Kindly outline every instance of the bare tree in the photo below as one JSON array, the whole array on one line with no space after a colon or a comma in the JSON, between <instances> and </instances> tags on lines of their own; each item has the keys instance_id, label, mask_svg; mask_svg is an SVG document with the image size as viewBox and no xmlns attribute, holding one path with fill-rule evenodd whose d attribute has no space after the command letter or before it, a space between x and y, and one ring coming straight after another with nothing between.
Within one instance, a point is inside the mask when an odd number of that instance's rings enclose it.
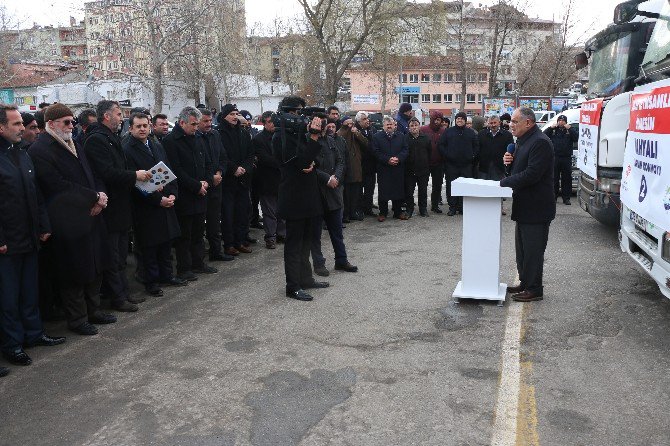
<instances>
[{"instance_id":1,"label":"bare tree","mask_svg":"<svg viewBox=\"0 0 670 446\"><path fill-rule=\"evenodd\" d=\"M324 71L324 98L329 104L336 101L340 83L353 58L360 52L364 44L379 35L388 26L392 25L396 18L402 16L407 7L407 2L400 0L297 0L302 7L310 29L319 49Z\"/></svg>"}]
</instances>

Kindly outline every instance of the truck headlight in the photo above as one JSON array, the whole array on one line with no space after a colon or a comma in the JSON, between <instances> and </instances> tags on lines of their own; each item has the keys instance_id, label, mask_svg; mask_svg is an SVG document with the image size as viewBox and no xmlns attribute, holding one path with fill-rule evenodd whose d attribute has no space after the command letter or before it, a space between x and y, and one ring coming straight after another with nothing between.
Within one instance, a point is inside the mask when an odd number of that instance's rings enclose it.
<instances>
[{"instance_id":1,"label":"truck headlight","mask_svg":"<svg viewBox=\"0 0 670 446\"><path fill-rule=\"evenodd\" d=\"M607 193L618 194L620 193L621 182L619 179L601 178L598 182L598 189L602 191Z\"/></svg>"},{"instance_id":2,"label":"truck headlight","mask_svg":"<svg viewBox=\"0 0 670 446\"><path fill-rule=\"evenodd\" d=\"M670 232L665 232L663 236L662 242L661 255L662 259L669 263L670 263Z\"/></svg>"}]
</instances>

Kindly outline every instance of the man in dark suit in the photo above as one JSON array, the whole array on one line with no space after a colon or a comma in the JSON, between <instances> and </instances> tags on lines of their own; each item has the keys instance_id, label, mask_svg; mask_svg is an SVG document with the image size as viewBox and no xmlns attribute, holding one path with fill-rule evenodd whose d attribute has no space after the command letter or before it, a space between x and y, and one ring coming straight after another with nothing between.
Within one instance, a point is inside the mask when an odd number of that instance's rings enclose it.
<instances>
[{"instance_id":1,"label":"man in dark suit","mask_svg":"<svg viewBox=\"0 0 670 446\"><path fill-rule=\"evenodd\" d=\"M107 226L108 234L107 240L113 266L103 274L103 294L109 294L112 301L112 307L118 311L131 312L139 310L136 304L144 301L144 297L132 297L125 272L129 243L129 232L132 225L131 193L136 181L148 181L152 175L144 170L133 171L128 169L120 138L117 133L123 121L122 112L117 102L104 100L98 103L96 111L98 122L88 127L84 149L94 174L103 181L109 198L109 205L102 214Z\"/></svg>"},{"instance_id":2,"label":"man in dark suit","mask_svg":"<svg viewBox=\"0 0 670 446\"><path fill-rule=\"evenodd\" d=\"M285 221L277 216L277 201L280 178L280 163L272 154L272 140L275 129L272 112L266 110L261 117L264 129L251 139L255 155L258 160L255 175L258 179L259 200L263 216L263 226L265 233L265 243L267 249L276 249L276 242L283 242L286 236Z\"/></svg>"},{"instance_id":3,"label":"man in dark suit","mask_svg":"<svg viewBox=\"0 0 670 446\"><path fill-rule=\"evenodd\" d=\"M40 244L49 238L51 230L45 206L38 188L33 164L25 150L19 147L24 129L22 117L14 106L0 105L0 194L1 198L0 203L0 343L3 357L13 364L20 365L29 365L32 361L22 348L26 346L39 345L53 346L65 342L65 337L51 337L44 333L38 306L38 251ZM0 376L6 375L8 370L0 366Z\"/></svg>"},{"instance_id":4,"label":"man in dark suit","mask_svg":"<svg viewBox=\"0 0 670 446\"><path fill-rule=\"evenodd\" d=\"M408 216L401 209L402 203L405 197L404 178L405 162L409 152L407 144L403 133L396 131L395 121L388 116L384 118L384 131L375 133L372 139L372 146L377 159L377 172L379 187L378 205L379 209L378 221L383 222L388 216L388 200L392 201L393 217L402 220L407 220Z\"/></svg>"},{"instance_id":5,"label":"man in dark suit","mask_svg":"<svg viewBox=\"0 0 670 446\"><path fill-rule=\"evenodd\" d=\"M553 186L553 172L554 154L551 140L537 127L534 111L528 108L518 108L512 115L510 128L512 133L517 139L514 155L506 153L504 157L504 163L511 166L511 175L501 180L499 185L513 188L512 220L516 221L515 243L516 247L516 260L520 283L507 289L511 293L514 300L522 302L541 300L543 296L543 286L542 282L544 255L547 245L550 223L554 219L556 210Z\"/></svg>"},{"instance_id":6,"label":"man in dark suit","mask_svg":"<svg viewBox=\"0 0 670 446\"><path fill-rule=\"evenodd\" d=\"M84 151L72 140L73 112L61 104L54 104L45 112L46 128L28 151L34 163L40 188L45 199L53 234L47 242L50 268L58 282L58 287L70 330L81 335L94 335L99 332L93 324L107 324L116 322L116 317L100 311L100 288L103 272L109 269L111 265L105 225L100 214L107 205L108 199L101 181L93 175Z\"/></svg>"},{"instance_id":7,"label":"man in dark suit","mask_svg":"<svg viewBox=\"0 0 670 446\"><path fill-rule=\"evenodd\" d=\"M163 296L159 283L178 286L187 285L187 281L174 277L171 259L171 242L180 235L180 228L174 208L178 195L177 183L174 181L167 184L157 191L147 194L134 187L132 194L135 240L142 253L143 275L147 294L154 296ZM159 142L150 138L150 119L146 114L138 113L131 115L129 122L129 135L124 140L123 146L129 169L149 171L160 162L170 166L163 148Z\"/></svg>"},{"instance_id":8,"label":"man in dark suit","mask_svg":"<svg viewBox=\"0 0 670 446\"><path fill-rule=\"evenodd\" d=\"M236 256L242 253L251 253L252 251L247 240L247 234L249 230L249 223L251 202L250 191L254 158L254 152L252 147L250 134L244 130L238 120L239 112L235 104L225 104L219 116L219 130L222 142L228 158L228 165L224 177L222 189L223 193L222 210L222 230L226 254Z\"/></svg>"},{"instance_id":9,"label":"man in dark suit","mask_svg":"<svg viewBox=\"0 0 670 446\"><path fill-rule=\"evenodd\" d=\"M192 281L197 280L196 274L207 274L216 273L217 269L204 264L205 249L204 245L205 219L207 204L207 191L213 182L212 174L214 170L204 145L198 141L196 134L199 121L202 116L201 112L195 108L189 106L180 111L179 122L169 134L162 141L173 171L177 178L179 190L179 198L176 202L175 207L181 230L181 235L175 243L175 248L177 264L177 276L181 279Z\"/></svg>"},{"instance_id":10,"label":"man in dark suit","mask_svg":"<svg viewBox=\"0 0 670 446\"><path fill-rule=\"evenodd\" d=\"M286 296L303 301L310 301L314 298L304 290L311 288L324 288L330 285L326 282L316 282L313 277L309 259L313 228L313 219L322 215L322 208L317 176L313 163L322 148L318 141L321 136L322 128L325 124L325 113L314 117L306 127L307 136L302 129L291 131L279 127L272 138L273 153L281 165L281 177L278 196L278 217L286 219L286 239L284 251L284 257L286 281ZM305 107L305 100L296 96L289 96L282 99L280 106L283 112L297 115L299 110Z\"/></svg>"},{"instance_id":11,"label":"man in dark suit","mask_svg":"<svg viewBox=\"0 0 670 446\"><path fill-rule=\"evenodd\" d=\"M228 261L235 260L233 256L226 254L222 252L221 228L222 194L222 180L227 168L228 161L226 152L222 144L219 132L212 130L212 114L210 110L206 109L200 109L202 116L198 126L197 136L205 148L212 163L214 170L212 177L213 183L210 187L207 192L206 235L209 247L209 261Z\"/></svg>"},{"instance_id":12,"label":"man in dark suit","mask_svg":"<svg viewBox=\"0 0 670 446\"><path fill-rule=\"evenodd\" d=\"M572 191L572 157L574 144L578 141L579 137L577 129L568 125L566 115L559 115L556 122L543 132L549 137L553 144L555 157L554 162L554 188L556 199L561 195L564 205L571 205L570 198Z\"/></svg>"}]
</instances>

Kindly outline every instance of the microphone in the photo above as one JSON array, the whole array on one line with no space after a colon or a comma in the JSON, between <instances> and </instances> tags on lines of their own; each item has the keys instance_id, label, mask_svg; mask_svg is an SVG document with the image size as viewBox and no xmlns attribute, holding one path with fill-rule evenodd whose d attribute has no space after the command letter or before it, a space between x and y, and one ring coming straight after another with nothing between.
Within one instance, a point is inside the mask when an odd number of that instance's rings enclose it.
<instances>
[{"instance_id":1,"label":"microphone","mask_svg":"<svg viewBox=\"0 0 670 446\"><path fill-rule=\"evenodd\" d=\"M506 149L506 153L508 153L513 156L516 146L516 144L512 143L508 145ZM507 164L509 165L505 165L505 177L509 177L511 173L511 164Z\"/></svg>"}]
</instances>

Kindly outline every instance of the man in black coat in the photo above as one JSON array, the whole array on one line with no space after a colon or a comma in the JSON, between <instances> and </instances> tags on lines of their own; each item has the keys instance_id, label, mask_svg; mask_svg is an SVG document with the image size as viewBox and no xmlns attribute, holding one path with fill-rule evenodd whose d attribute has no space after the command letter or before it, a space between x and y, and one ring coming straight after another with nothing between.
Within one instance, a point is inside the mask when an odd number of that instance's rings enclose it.
<instances>
[{"instance_id":1,"label":"man in black coat","mask_svg":"<svg viewBox=\"0 0 670 446\"><path fill-rule=\"evenodd\" d=\"M378 221L383 222L388 216L388 200L392 201L393 217L402 220L407 220L407 215L402 211L401 207L405 198L404 175L404 165L409 152L404 134L396 130L396 124L393 118L384 117L384 131L375 133L372 140L372 146L377 158L377 169L379 188L378 202L379 210Z\"/></svg>"},{"instance_id":2,"label":"man in black coat","mask_svg":"<svg viewBox=\"0 0 670 446\"><path fill-rule=\"evenodd\" d=\"M212 114L210 110L206 109L200 109L202 117L199 123L197 135L201 144L203 144L212 163L214 171L212 175L212 184L207 192L206 235L209 247L209 261L229 261L234 260L234 257L222 252L221 227L222 192L222 180L227 168L228 161L225 149L222 144L220 134L216 131L212 130Z\"/></svg>"},{"instance_id":3,"label":"man in black coat","mask_svg":"<svg viewBox=\"0 0 670 446\"><path fill-rule=\"evenodd\" d=\"M128 169L120 138L117 133L123 121L123 115L117 102L104 100L98 103L96 110L98 122L88 127L84 150L91 166L94 175L102 180L109 197L109 204L102 214L107 226L108 236L107 240L113 266L103 274L103 294L110 294L112 307L118 311L131 312L139 310L136 303L144 302L144 298L131 296L126 274L126 265L129 243L129 232L132 226L131 192L137 181L148 181L152 175L145 170L135 171Z\"/></svg>"},{"instance_id":4,"label":"man in black coat","mask_svg":"<svg viewBox=\"0 0 670 446\"><path fill-rule=\"evenodd\" d=\"M236 256L240 253L251 253L247 239L251 206L250 197L251 178L254 160L254 152L252 147L250 134L244 130L238 120L239 112L235 104L225 104L219 116L219 130L222 142L228 157L228 164L223 181L222 230L226 254Z\"/></svg>"},{"instance_id":5,"label":"man in black coat","mask_svg":"<svg viewBox=\"0 0 670 446\"><path fill-rule=\"evenodd\" d=\"M428 217L427 206L427 191L430 174L431 145L431 141L428 136L421 132L421 125L418 119L414 117L409 120L409 132L405 137L408 146L409 154L406 161L405 170L405 199L408 217L412 217L415 208L414 193L415 187L418 186L418 194L419 212L422 217Z\"/></svg>"},{"instance_id":6,"label":"man in black coat","mask_svg":"<svg viewBox=\"0 0 670 446\"><path fill-rule=\"evenodd\" d=\"M280 170L281 164L272 154L272 140L275 129L272 112L268 111L261 116L264 129L252 139L252 144L257 161L256 175L258 179L259 200L263 216L263 225L265 233L265 243L267 249L275 249L278 241L284 242L286 234L285 221L277 216L277 204L279 183L281 174Z\"/></svg>"},{"instance_id":7,"label":"man in black coat","mask_svg":"<svg viewBox=\"0 0 670 446\"><path fill-rule=\"evenodd\" d=\"M467 116L464 112L458 112L455 117L455 126L449 128L442 134L439 144L439 148L445 163L445 174L447 178L447 182L446 186L449 208L447 215L452 216L463 211L463 197L455 197L451 195L451 182L460 177L471 178L473 175L474 163L478 156L479 148L479 141L477 133L470 128L466 128Z\"/></svg>"},{"instance_id":8,"label":"man in black coat","mask_svg":"<svg viewBox=\"0 0 670 446\"><path fill-rule=\"evenodd\" d=\"M177 286L186 285L187 281L174 277L171 258L171 244L180 234L180 228L174 208L178 195L177 181L172 181L157 191L148 194L135 187L132 192L132 198L136 243L142 254L143 275L147 294L154 296L162 296L163 292L160 287L160 283ZM129 169L150 171L160 162L170 166L167 156L161 144L150 138L150 119L146 114L132 114L129 120L129 135L124 140L123 147Z\"/></svg>"},{"instance_id":9,"label":"man in black coat","mask_svg":"<svg viewBox=\"0 0 670 446\"><path fill-rule=\"evenodd\" d=\"M325 221L327 229L335 255L335 269L350 272L357 272L358 268L349 263L342 231L343 209L344 204L343 195L343 183L347 152L346 143L343 137L336 134L336 120L328 117L328 124L322 133L322 137L318 139L321 149L315 161L315 169L316 169L323 209L323 218L314 218L313 240L311 246L311 250L314 272L321 276L328 276L329 272L325 265L325 260L321 248L322 222Z\"/></svg>"},{"instance_id":10,"label":"man in black coat","mask_svg":"<svg viewBox=\"0 0 670 446\"><path fill-rule=\"evenodd\" d=\"M278 217L286 219L286 239L284 251L284 258L286 281L286 296L307 302L314 298L304 290L311 288L324 288L330 285L325 282L316 282L313 277L309 259L313 228L313 219L323 214L317 176L313 163L322 149L318 141L325 123L325 113L314 117L306 128L310 132L306 135L297 129L293 131L285 130L280 126L273 135L273 154L281 164L281 177L278 196ZM296 96L289 96L282 99L280 106L284 112L297 115L299 110L305 107L305 100Z\"/></svg>"},{"instance_id":11,"label":"man in black coat","mask_svg":"<svg viewBox=\"0 0 670 446\"><path fill-rule=\"evenodd\" d=\"M81 335L94 335L99 332L93 324L105 324L117 322L115 316L100 312L100 300L99 295L103 272L109 269L111 265L105 225L100 214L107 205L108 199L101 181L94 176L83 149L76 145L72 139L73 113L61 104L55 104L45 113L46 130L28 150L34 164L40 188L44 196L52 228L52 235L47 244L50 257L50 266L56 278L70 330Z\"/></svg>"},{"instance_id":12,"label":"man in black coat","mask_svg":"<svg viewBox=\"0 0 670 446\"><path fill-rule=\"evenodd\" d=\"M361 145L362 188L361 196L359 198L359 207L361 212L365 215L374 216L373 207L374 207L373 198L376 184L377 160L372 147L372 137L374 133L369 116L364 112L358 112L355 118L355 126L367 141L367 145L364 141Z\"/></svg>"},{"instance_id":13,"label":"man in black coat","mask_svg":"<svg viewBox=\"0 0 670 446\"><path fill-rule=\"evenodd\" d=\"M40 345L52 346L65 342L65 337L52 337L45 334L40 317L38 302L38 250L41 242L45 242L50 236L51 231L46 209L38 187L33 164L25 150L19 147L24 129L22 116L14 106L0 105L0 197L0 290L0 344L3 357L11 363L18 365L29 365L33 360L23 351L23 346ZM0 376L5 376L9 371L5 368L0 366Z\"/></svg>"},{"instance_id":14,"label":"man in black coat","mask_svg":"<svg viewBox=\"0 0 670 446\"><path fill-rule=\"evenodd\" d=\"M505 164L511 164L511 175L501 180L500 185L504 187L511 187L513 191L512 220L516 221L516 231L515 236L517 268L521 284L507 288L514 300L522 302L541 300L543 295L543 286L542 282L544 255L548 239L550 222L555 218L556 208L553 187L553 172L554 152L551 141L537 126L534 111L528 108L520 108L514 111L511 120L511 132L517 139L517 146L513 155L506 153L504 159Z\"/></svg>"},{"instance_id":15,"label":"man in black coat","mask_svg":"<svg viewBox=\"0 0 670 446\"><path fill-rule=\"evenodd\" d=\"M564 205L571 205L570 199L572 191L572 157L574 144L578 141L579 136L576 128L569 126L566 115L558 115L556 123L547 128L544 132L551 140L554 148L554 190L556 199L561 195Z\"/></svg>"},{"instance_id":16,"label":"man in black coat","mask_svg":"<svg viewBox=\"0 0 670 446\"><path fill-rule=\"evenodd\" d=\"M197 108L187 106L180 112L179 122L169 134L162 141L173 171L177 178L179 190L179 198L176 202L175 207L182 235L175 241L175 249L177 264L177 274L180 279L191 281L197 280L196 274L207 274L216 273L217 269L204 264L205 250L204 246L205 220L207 205L207 191L213 183L212 175L214 168L205 148L196 135L199 121L203 116Z\"/></svg>"},{"instance_id":17,"label":"man in black coat","mask_svg":"<svg viewBox=\"0 0 670 446\"><path fill-rule=\"evenodd\" d=\"M508 145L514 143L513 135L508 131L501 128L501 122L498 115L491 115L488 121L489 126L478 133L479 145L478 170L480 180L481 179L500 181L504 177L505 171L502 161Z\"/></svg>"}]
</instances>

